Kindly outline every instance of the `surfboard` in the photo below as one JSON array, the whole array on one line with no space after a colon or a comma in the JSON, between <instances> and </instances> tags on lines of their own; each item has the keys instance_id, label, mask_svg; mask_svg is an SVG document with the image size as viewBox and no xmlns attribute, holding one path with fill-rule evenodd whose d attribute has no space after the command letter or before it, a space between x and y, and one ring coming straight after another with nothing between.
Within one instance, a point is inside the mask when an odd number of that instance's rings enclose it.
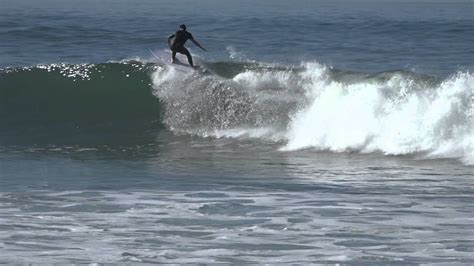
<instances>
[{"instance_id":1,"label":"surfboard","mask_svg":"<svg viewBox=\"0 0 474 266\"><path fill-rule=\"evenodd\" d=\"M172 61L172 56L171 51L167 50L155 50L150 49L151 55L161 63L166 65L167 67L171 67L184 72L191 72L196 70L188 64L187 61L187 57L184 55L178 53L176 56L174 64Z\"/></svg>"}]
</instances>

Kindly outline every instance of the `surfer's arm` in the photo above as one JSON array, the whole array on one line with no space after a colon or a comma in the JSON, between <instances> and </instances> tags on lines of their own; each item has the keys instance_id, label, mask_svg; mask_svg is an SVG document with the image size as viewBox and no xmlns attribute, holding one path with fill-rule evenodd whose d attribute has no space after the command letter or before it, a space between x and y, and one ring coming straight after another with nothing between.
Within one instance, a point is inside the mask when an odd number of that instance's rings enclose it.
<instances>
[{"instance_id":1,"label":"surfer's arm","mask_svg":"<svg viewBox=\"0 0 474 266\"><path fill-rule=\"evenodd\" d=\"M193 38L191 39L190 39L194 44L200 48L205 51L207 51L207 49L206 49L202 46L198 43L200 42L198 42Z\"/></svg>"},{"instance_id":2,"label":"surfer's arm","mask_svg":"<svg viewBox=\"0 0 474 266\"><path fill-rule=\"evenodd\" d=\"M175 34L173 34L169 36L167 40L169 45L171 46L171 39L175 37Z\"/></svg>"}]
</instances>

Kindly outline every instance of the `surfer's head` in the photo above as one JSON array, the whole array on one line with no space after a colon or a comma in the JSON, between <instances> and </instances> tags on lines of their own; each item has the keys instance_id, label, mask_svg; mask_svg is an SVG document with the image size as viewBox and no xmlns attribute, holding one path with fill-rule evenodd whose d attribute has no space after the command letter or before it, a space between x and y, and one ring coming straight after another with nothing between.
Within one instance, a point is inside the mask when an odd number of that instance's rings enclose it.
<instances>
[{"instance_id":1,"label":"surfer's head","mask_svg":"<svg viewBox=\"0 0 474 266\"><path fill-rule=\"evenodd\" d=\"M185 24L181 24L179 27L179 29L186 30L186 25Z\"/></svg>"}]
</instances>

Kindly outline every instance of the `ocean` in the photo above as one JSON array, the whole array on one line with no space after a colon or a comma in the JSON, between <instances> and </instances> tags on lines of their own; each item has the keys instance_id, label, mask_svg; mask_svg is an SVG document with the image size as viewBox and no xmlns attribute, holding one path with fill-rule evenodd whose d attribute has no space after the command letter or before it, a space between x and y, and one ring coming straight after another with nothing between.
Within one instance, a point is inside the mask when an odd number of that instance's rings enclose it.
<instances>
[{"instance_id":1,"label":"ocean","mask_svg":"<svg viewBox=\"0 0 474 266\"><path fill-rule=\"evenodd\" d=\"M258 0L225 1L211 0L83 0L0 0L0 263L123 263L340 264L408 265L421 264L474 264L474 126L473 111L474 89L474 31L473 2ZM194 72L181 72L155 60L149 49L166 49L166 39L183 23L208 52L202 51L190 42L186 44L202 69Z\"/></svg>"}]
</instances>

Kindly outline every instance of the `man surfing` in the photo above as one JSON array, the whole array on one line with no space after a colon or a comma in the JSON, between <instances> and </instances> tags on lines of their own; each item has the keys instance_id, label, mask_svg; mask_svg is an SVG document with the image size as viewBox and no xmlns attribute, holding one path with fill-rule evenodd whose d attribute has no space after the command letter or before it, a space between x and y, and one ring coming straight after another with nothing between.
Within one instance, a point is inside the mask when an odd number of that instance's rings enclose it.
<instances>
[{"instance_id":1,"label":"man surfing","mask_svg":"<svg viewBox=\"0 0 474 266\"><path fill-rule=\"evenodd\" d=\"M186 55L190 66L194 68L192 56L191 55L187 48L184 47L184 45L188 39L192 41L195 45L202 49L202 50L207 51L207 50L198 43L193 37L191 33L186 30L186 26L183 24L179 26L179 30L177 31L172 35L168 37L168 43L170 48L172 52L172 62L175 63L176 59L175 60L176 54L176 53L180 53Z\"/></svg>"}]
</instances>

